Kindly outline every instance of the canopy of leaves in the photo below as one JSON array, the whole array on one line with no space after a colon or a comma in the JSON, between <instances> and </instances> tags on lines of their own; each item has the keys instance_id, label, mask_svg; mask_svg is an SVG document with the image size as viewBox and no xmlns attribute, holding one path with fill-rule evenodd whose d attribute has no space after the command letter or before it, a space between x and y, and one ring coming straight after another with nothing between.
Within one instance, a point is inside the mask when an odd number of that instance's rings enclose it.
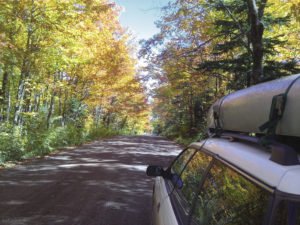
<instances>
[{"instance_id":1,"label":"canopy of leaves","mask_svg":"<svg viewBox=\"0 0 300 225\"><path fill-rule=\"evenodd\" d=\"M110 1L106 0L46 0L42 1L38 0L0 0L0 127L15 126L8 135L13 135L24 138L24 151L30 151L34 148L45 143L51 132L58 131L70 132L71 139L79 141L97 128L105 127L111 129L135 133L144 131L148 123L148 107L142 85L136 77L135 67L136 63L131 54L132 48L128 41L130 37L122 28L119 22L119 7ZM2 153L8 149L0 149L0 159ZM18 132L17 136L14 132Z\"/></svg>"},{"instance_id":2,"label":"canopy of leaves","mask_svg":"<svg viewBox=\"0 0 300 225\"><path fill-rule=\"evenodd\" d=\"M143 47L139 55L149 60L149 65L145 69L151 78L157 80L157 84L153 92L154 122L157 132L174 137L189 138L202 131L205 126L205 115L211 103L224 94L246 87L253 84L299 72L299 38L300 30L298 13L299 5L297 1L267 0L246 1L242 0L211 0L207 1L197 0L182 1L177 0L164 7L164 16L157 24L161 31L151 39L142 41Z\"/></svg>"}]
</instances>

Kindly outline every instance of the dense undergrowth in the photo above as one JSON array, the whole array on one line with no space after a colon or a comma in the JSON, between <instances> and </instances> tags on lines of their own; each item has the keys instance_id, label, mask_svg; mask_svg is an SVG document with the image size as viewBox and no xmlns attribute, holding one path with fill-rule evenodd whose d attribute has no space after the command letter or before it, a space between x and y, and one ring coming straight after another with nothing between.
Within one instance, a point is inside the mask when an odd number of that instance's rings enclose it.
<instances>
[{"instance_id":1,"label":"dense undergrowth","mask_svg":"<svg viewBox=\"0 0 300 225\"><path fill-rule=\"evenodd\" d=\"M0 164L10 161L20 160L47 154L62 146L78 145L91 140L116 134L120 132L131 133L143 132L147 130L150 110L141 80L136 75L137 61L132 53L135 46L131 40L131 34L124 29L119 21L120 10L117 4L107 0L89 1L85 0L67 1L58 1L54 0L44 1L18 0L20 1L0 1Z\"/></svg>"},{"instance_id":2,"label":"dense undergrowth","mask_svg":"<svg viewBox=\"0 0 300 225\"><path fill-rule=\"evenodd\" d=\"M31 123L32 129L22 130L17 126L14 126L10 124L2 124L0 127L0 165L5 165L6 162L13 161L19 161L25 159L46 155L61 147L79 145L89 141L95 140L101 138L117 135L122 132L101 126L80 127L72 124L62 127L56 127L48 129L41 127L35 126Z\"/></svg>"}]
</instances>

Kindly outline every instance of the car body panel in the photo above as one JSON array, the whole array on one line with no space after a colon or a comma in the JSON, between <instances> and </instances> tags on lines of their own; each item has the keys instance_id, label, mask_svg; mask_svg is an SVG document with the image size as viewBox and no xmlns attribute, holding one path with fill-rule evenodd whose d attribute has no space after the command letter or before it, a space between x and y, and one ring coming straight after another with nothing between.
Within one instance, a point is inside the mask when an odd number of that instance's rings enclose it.
<instances>
[{"instance_id":1,"label":"car body panel","mask_svg":"<svg viewBox=\"0 0 300 225\"><path fill-rule=\"evenodd\" d=\"M207 154L231 167L243 176L245 176L264 189L271 193L277 191L293 196L292 198L299 202L300 198L300 181L299 177L300 173L300 165L284 166L270 160L271 154L263 147L249 143L245 143L221 138L210 138L201 142L192 143L189 147L206 152ZM157 177L155 181L155 189L153 199L153 213L154 225L179 225L183 221L177 210L180 206L177 207L178 202L173 202L173 196L171 200L169 181L161 177ZM176 190L171 193L175 196Z\"/></svg>"},{"instance_id":2,"label":"car body panel","mask_svg":"<svg viewBox=\"0 0 300 225\"><path fill-rule=\"evenodd\" d=\"M165 181L162 177L157 177L155 181L155 189L153 199L153 206L152 210L153 216L153 224L156 225L178 225L178 224L169 196Z\"/></svg>"},{"instance_id":3,"label":"car body panel","mask_svg":"<svg viewBox=\"0 0 300 225\"><path fill-rule=\"evenodd\" d=\"M295 166L293 167L292 167L285 173L280 182L277 189L281 191L286 193L296 195L294 194L299 194L300 190L300 170L299 166Z\"/></svg>"}]
</instances>

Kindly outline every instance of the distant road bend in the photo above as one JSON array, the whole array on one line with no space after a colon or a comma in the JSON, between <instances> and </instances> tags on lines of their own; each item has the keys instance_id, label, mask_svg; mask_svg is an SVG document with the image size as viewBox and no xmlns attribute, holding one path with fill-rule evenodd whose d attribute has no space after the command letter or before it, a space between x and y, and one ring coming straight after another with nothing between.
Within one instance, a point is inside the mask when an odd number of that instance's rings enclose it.
<instances>
[{"instance_id":1,"label":"distant road bend","mask_svg":"<svg viewBox=\"0 0 300 225\"><path fill-rule=\"evenodd\" d=\"M150 225L151 199L153 180L145 175L146 165L151 164L167 166L174 156L180 152L180 148L172 142L158 137L146 136L139 136L129 137L122 136L93 142L71 150L64 150L58 153L20 165L14 168L0 171L0 225Z\"/></svg>"}]
</instances>

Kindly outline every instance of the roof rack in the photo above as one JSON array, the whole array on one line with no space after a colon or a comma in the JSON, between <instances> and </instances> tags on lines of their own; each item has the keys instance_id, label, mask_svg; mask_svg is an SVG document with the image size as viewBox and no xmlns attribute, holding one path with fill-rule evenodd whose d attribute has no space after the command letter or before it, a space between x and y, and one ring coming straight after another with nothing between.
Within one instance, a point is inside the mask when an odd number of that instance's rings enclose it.
<instances>
[{"instance_id":1,"label":"roof rack","mask_svg":"<svg viewBox=\"0 0 300 225\"><path fill-rule=\"evenodd\" d=\"M228 138L233 141L236 140L253 143L262 146L271 151L271 155L270 160L282 165L296 165L300 164L296 149L300 154L300 127L296 125L299 120L300 104L299 105L300 74L290 76L260 84L229 94L220 99L212 105L208 114L208 132L209 136Z\"/></svg>"},{"instance_id":2,"label":"roof rack","mask_svg":"<svg viewBox=\"0 0 300 225\"><path fill-rule=\"evenodd\" d=\"M300 164L297 152L294 148L285 144L279 142L273 139L271 139L265 140L264 137L251 136L247 134L242 133L230 132L224 132L221 134L221 138L226 138L230 140L231 141L239 141L251 143L259 145L264 147L271 152L271 155L270 160L281 165L290 166L294 165L298 165Z\"/></svg>"}]
</instances>

